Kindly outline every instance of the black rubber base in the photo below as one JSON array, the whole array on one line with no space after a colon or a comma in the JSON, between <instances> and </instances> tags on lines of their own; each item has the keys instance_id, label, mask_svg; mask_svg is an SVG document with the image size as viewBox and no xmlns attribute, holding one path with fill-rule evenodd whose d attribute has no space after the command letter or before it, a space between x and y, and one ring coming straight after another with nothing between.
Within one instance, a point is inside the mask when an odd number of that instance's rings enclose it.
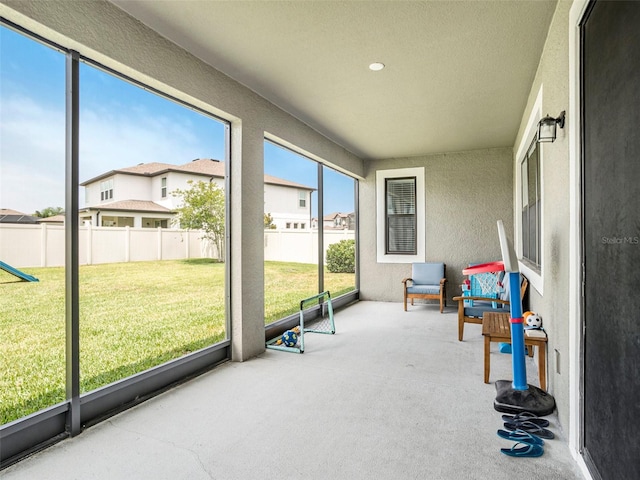
<instances>
[{"instance_id":1,"label":"black rubber base","mask_svg":"<svg viewBox=\"0 0 640 480\"><path fill-rule=\"evenodd\" d=\"M495 410L506 413L515 414L526 411L534 414L538 416L543 416L551 414L555 408L555 400L551 395L538 387L529 384L527 390L517 390L513 389L513 382L508 380L499 380L495 382L497 394L494 404Z\"/></svg>"}]
</instances>

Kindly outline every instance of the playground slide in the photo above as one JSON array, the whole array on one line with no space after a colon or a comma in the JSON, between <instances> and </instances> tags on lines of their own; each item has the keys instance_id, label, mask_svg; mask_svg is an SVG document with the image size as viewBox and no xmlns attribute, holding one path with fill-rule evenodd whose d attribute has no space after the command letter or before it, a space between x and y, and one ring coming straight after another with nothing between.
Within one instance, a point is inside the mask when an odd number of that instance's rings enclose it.
<instances>
[{"instance_id":1,"label":"playground slide","mask_svg":"<svg viewBox=\"0 0 640 480\"><path fill-rule=\"evenodd\" d=\"M35 277L31 275L25 273L12 267L4 262L0 261L0 269L1 269L25 281L34 282L40 281Z\"/></svg>"}]
</instances>

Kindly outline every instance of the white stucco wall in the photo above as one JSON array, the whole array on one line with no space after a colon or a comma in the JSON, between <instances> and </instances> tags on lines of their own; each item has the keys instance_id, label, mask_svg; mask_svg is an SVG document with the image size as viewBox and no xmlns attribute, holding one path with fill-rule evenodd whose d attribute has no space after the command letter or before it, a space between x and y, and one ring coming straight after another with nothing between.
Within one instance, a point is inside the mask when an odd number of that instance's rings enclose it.
<instances>
[{"instance_id":1,"label":"white stucco wall","mask_svg":"<svg viewBox=\"0 0 640 480\"><path fill-rule=\"evenodd\" d=\"M148 178L139 176L116 174L114 177L113 199L106 200L105 203L118 201L135 200L150 200L152 195L151 188L151 184Z\"/></svg>"},{"instance_id":2,"label":"white stucco wall","mask_svg":"<svg viewBox=\"0 0 640 480\"><path fill-rule=\"evenodd\" d=\"M145 177L119 174L116 174L94 182L85 186L85 207L91 207L100 205L100 204L133 199L138 200L151 200L151 191L149 179ZM105 200L101 200L101 182L113 180L113 197Z\"/></svg>"},{"instance_id":3,"label":"white stucco wall","mask_svg":"<svg viewBox=\"0 0 640 480\"><path fill-rule=\"evenodd\" d=\"M264 184L264 212L272 215L274 224L280 229L286 228L286 222L305 223L305 229L311 228L311 211L310 192L296 188L278 186L271 184ZM299 192L305 192L306 203L305 207L299 207Z\"/></svg>"},{"instance_id":4,"label":"white stucco wall","mask_svg":"<svg viewBox=\"0 0 640 480\"><path fill-rule=\"evenodd\" d=\"M192 181L196 183L200 181L209 182L210 177L201 175L196 175L180 172L169 172L165 175L160 175L153 178L153 184L151 197L149 199L166 207L172 209L176 208L182 205L181 197L174 197L173 193L177 190L187 191L193 186L187 182ZM161 177L167 177L167 197L164 199L161 198ZM213 177L211 181L215 183L224 190L224 178L217 177Z\"/></svg>"},{"instance_id":5,"label":"white stucco wall","mask_svg":"<svg viewBox=\"0 0 640 480\"><path fill-rule=\"evenodd\" d=\"M95 182L84 187L84 196L80 195L80 204L83 206L88 206L95 205L100 203L100 182Z\"/></svg>"}]
</instances>

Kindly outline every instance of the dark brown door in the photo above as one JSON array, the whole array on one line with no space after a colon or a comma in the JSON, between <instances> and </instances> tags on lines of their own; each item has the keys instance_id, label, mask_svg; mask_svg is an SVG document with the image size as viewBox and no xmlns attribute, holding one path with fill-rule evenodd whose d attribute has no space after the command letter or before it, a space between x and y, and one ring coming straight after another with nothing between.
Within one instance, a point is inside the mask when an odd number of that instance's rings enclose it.
<instances>
[{"instance_id":1,"label":"dark brown door","mask_svg":"<svg viewBox=\"0 0 640 480\"><path fill-rule=\"evenodd\" d=\"M640 2L596 1L582 26L583 146L583 208L585 289L584 294L584 361L583 366L584 438L584 457L594 477L609 480L640 480L640 48Z\"/></svg>"}]
</instances>

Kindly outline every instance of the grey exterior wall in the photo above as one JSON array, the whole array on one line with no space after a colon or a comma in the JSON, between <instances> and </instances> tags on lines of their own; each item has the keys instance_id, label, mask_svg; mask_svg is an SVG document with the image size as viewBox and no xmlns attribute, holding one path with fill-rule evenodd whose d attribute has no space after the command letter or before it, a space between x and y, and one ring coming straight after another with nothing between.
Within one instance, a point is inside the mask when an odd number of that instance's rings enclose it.
<instances>
[{"instance_id":1,"label":"grey exterior wall","mask_svg":"<svg viewBox=\"0 0 640 480\"><path fill-rule=\"evenodd\" d=\"M509 234L513 233L513 168L511 148L494 149L449 153L375 161L369 163L365 179L360 186L360 211L361 299L394 302L401 302L403 295L401 280L411 274L411 263L377 263L376 242L376 170L416 167L425 167L425 205L426 223L425 248L427 261L444 261L447 266L447 298L461 294L460 285L463 280L462 270L470 263L494 261L501 258L496 221L502 219Z\"/></svg>"},{"instance_id":2,"label":"grey exterior wall","mask_svg":"<svg viewBox=\"0 0 640 480\"><path fill-rule=\"evenodd\" d=\"M569 126L573 119L567 116L564 130L558 129L558 138L554 143L542 144L542 194L543 200L542 229L544 235L542 249L542 270L543 294L531 287L529 295L530 309L542 315L544 327L548 334L548 388L556 400L560 422L566 431L569 424L569 394L570 390L569 375L569 264L570 249L569 236L570 201L569 194ZM543 115L557 116L561 111L569 109L569 14L571 2L560 1L557 5L536 75L532 85L528 102L514 147L514 155L522 139L531 110L541 85L543 89Z\"/></svg>"},{"instance_id":3,"label":"grey exterior wall","mask_svg":"<svg viewBox=\"0 0 640 480\"><path fill-rule=\"evenodd\" d=\"M265 349L264 336L263 199L263 143L265 136L298 147L317 160L358 177L363 176L363 161L264 99L159 35L112 4L101 0L87 2L10 0L0 4L0 14L15 23L107 66L231 122L231 231L233 250L231 260L231 288L232 358L241 361L259 354Z\"/></svg>"}]
</instances>

